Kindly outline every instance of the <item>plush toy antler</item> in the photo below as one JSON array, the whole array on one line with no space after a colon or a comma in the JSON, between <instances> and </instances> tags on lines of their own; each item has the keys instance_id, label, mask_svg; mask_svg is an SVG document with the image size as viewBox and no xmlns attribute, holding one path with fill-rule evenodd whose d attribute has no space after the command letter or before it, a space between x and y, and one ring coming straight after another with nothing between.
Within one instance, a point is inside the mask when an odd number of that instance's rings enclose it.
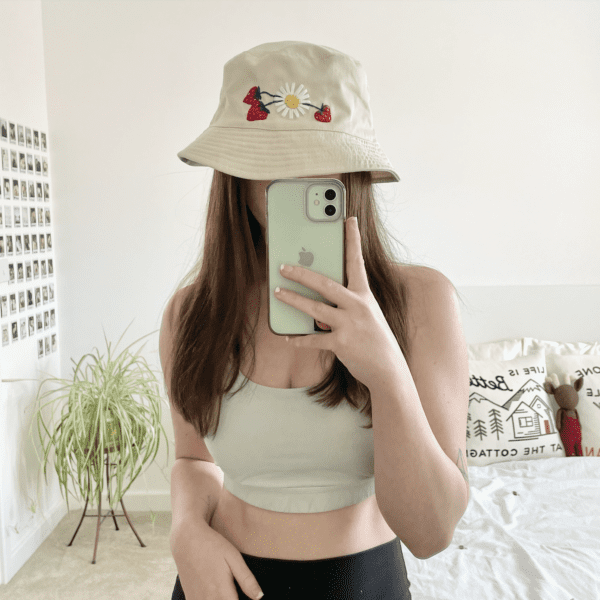
<instances>
[{"instance_id":1,"label":"plush toy antler","mask_svg":"<svg viewBox=\"0 0 600 600\"><path fill-rule=\"evenodd\" d=\"M556 416L556 425L565 449L566 456L583 456L581 442L581 428L578 413L575 408L578 403L578 392L582 387L584 378L581 376L573 382L574 377L566 374L566 384L560 385L559 379L556 372L546 377L544 388L548 394L554 395L555 400L559 407Z\"/></svg>"}]
</instances>

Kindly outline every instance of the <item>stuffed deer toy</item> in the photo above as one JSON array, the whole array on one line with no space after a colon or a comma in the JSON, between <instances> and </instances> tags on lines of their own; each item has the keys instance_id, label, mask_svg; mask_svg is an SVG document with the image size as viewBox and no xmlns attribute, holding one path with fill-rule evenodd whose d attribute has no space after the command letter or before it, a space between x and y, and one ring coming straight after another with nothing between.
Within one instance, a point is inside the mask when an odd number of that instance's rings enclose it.
<instances>
[{"instance_id":1,"label":"stuffed deer toy","mask_svg":"<svg viewBox=\"0 0 600 600\"><path fill-rule=\"evenodd\" d=\"M561 386L557 375L554 373L546 377L544 388L548 394L554 395L555 400L559 407L556 416L556 425L565 449L566 456L583 456L581 442L581 427L577 410L575 408L578 403L578 391L582 388L583 382L583 376L580 377L571 384L573 378L569 375L566 376L566 383Z\"/></svg>"}]
</instances>

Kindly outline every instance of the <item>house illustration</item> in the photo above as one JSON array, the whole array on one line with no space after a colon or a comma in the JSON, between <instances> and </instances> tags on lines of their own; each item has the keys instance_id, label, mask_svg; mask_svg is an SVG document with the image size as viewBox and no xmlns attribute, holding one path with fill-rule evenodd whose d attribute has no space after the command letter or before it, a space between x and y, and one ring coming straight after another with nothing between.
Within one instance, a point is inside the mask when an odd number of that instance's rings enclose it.
<instances>
[{"instance_id":1,"label":"house illustration","mask_svg":"<svg viewBox=\"0 0 600 600\"><path fill-rule=\"evenodd\" d=\"M511 421L514 439L519 440L535 439L542 435L556 433L552 408L541 398L540 393L546 394L541 384L529 379L518 389L512 397L508 399L504 406L510 411L510 408L516 404L516 407L507 419Z\"/></svg>"},{"instance_id":2,"label":"house illustration","mask_svg":"<svg viewBox=\"0 0 600 600\"><path fill-rule=\"evenodd\" d=\"M499 433L508 430L495 421L511 422L513 441L520 441L536 439L542 436L557 433L552 407L543 398L548 396L542 386L530 378L509 398L501 405L478 392L472 393L469 398L470 404L475 401L481 405L481 409L477 411L477 422L479 427L478 431L485 436L485 427L481 421L482 417L487 414L494 433ZM484 404L492 405L487 409L483 408Z\"/></svg>"}]
</instances>

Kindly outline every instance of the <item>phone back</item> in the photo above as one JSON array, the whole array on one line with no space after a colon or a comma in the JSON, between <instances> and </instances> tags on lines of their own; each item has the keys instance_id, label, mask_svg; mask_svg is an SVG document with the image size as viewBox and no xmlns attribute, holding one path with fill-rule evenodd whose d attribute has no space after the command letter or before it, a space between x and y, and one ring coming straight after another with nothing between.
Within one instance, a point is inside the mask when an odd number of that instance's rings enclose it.
<instances>
[{"instance_id":1,"label":"phone back","mask_svg":"<svg viewBox=\"0 0 600 600\"><path fill-rule=\"evenodd\" d=\"M313 317L275 297L274 288L280 286L315 300L337 306L317 292L283 276L280 271L281 264L298 265L323 275L343 285L346 281L345 266L345 188L340 180L326 178L274 180L267 188L266 225L267 269L269 290L268 299L269 327L274 334L285 335L328 333L328 328L319 326ZM334 195L330 190L334 190L335 198L331 200L325 199L325 191L329 197Z\"/></svg>"}]
</instances>

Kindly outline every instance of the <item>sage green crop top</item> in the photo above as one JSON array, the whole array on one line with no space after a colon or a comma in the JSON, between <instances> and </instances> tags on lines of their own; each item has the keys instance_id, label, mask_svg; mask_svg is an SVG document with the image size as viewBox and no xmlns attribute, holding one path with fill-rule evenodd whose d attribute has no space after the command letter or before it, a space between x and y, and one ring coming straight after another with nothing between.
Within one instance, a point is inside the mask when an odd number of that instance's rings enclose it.
<instances>
[{"instance_id":1,"label":"sage green crop top","mask_svg":"<svg viewBox=\"0 0 600 600\"><path fill-rule=\"evenodd\" d=\"M368 417L344 402L334 409L323 407L305 393L310 387L285 389L262 386L249 380L244 389L232 395L244 381L245 376L240 372L231 392L223 396L219 425L216 436L203 438L217 466L224 472L224 488L247 503L268 510L291 513L314 513L335 510L360 502L375 494L373 430L359 427L369 423Z\"/></svg>"}]
</instances>

